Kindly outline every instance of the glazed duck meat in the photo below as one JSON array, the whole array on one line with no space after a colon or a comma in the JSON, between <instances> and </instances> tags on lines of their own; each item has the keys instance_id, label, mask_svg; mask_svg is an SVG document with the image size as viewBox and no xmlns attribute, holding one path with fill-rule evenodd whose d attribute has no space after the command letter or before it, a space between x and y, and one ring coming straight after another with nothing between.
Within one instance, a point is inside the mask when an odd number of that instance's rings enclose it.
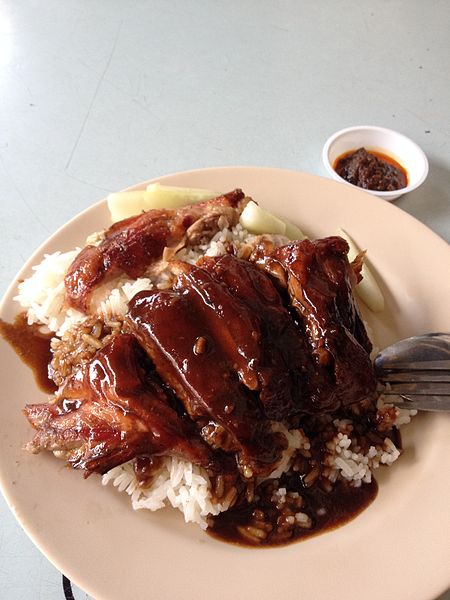
<instances>
[{"instance_id":1,"label":"glazed duck meat","mask_svg":"<svg viewBox=\"0 0 450 600\"><path fill-rule=\"evenodd\" d=\"M104 473L110 469L138 456L168 455L182 457L194 463L207 467L212 463L211 452L195 431L188 419L182 417L172 408L166 392L149 369L148 358L131 335L121 334L116 336L96 354L94 358L69 380L60 392L58 401L54 403L27 405L24 411L27 418L36 431L35 437L28 446L31 451L38 452L43 449L61 451L74 468L83 469L87 475L93 472Z\"/></svg>"},{"instance_id":2,"label":"glazed duck meat","mask_svg":"<svg viewBox=\"0 0 450 600\"><path fill-rule=\"evenodd\" d=\"M106 231L104 238L98 246L88 245L77 256L70 267L65 278L66 300L68 305L82 312L88 312L90 298L94 289L99 285L119 275L126 275L131 278L137 278L152 269L161 269L159 264L165 255L188 244L194 245L209 239L222 228L236 226L241 213L248 201L243 192L237 189L229 193L207 201L173 210L169 209L152 210L129 218L114 224Z\"/></svg>"},{"instance_id":3,"label":"glazed duck meat","mask_svg":"<svg viewBox=\"0 0 450 600\"><path fill-rule=\"evenodd\" d=\"M252 359L258 380L257 388L260 392L259 397L266 417L276 420L283 420L300 411L308 411L308 379L314 375L314 367L305 338L294 322L288 310L284 305L280 294L268 276L247 261L238 259L231 255L225 255L217 258L204 257L198 263L204 270L208 271L215 280L223 285L243 306L242 310L248 311L257 321L259 341L259 356ZM222 323L222 327L226 327L228 323Z\"/></svg>"},{"instance_id":4,"label":"glazed duck meat","mask_svg":"<svg viewBox=\"0 0 450 600\"><path fill-rule=\"evenodd\" d=\"M268 475L279 458L283 443L278 434L273 434L259 402L259 384L257 366L261 356L259 322L255 317L221 285L215 281L206 271L183 263L181 271L174 289L155 292L140 292L131 302L127 319L132 331L149 354L160 376L174 391L210 445L228 452L236 452L239 466L246 477L255 474Z\"/></svg>"},{"instance_id":5,"label":"glazed duck meat","mask_svg":"<svg viewBox=\"0 0 450 600\"><path fill-rule=\"evenodd\" d=\"M353 298L352 289L358 279L361 262L350 264L347 257L348 244L341 237L329 237L313 241L305 240L276 248L264 239L255 248L250 259L262 269L272 275L280 287L287 289L291 306L295 309L297 323L307 339L312 354L319 369L328 379L332 402L328 410L335 409L375 396L376 382L370 358L371 345ZM323 397L318 377L319 386L311 400Z\"/></svg>"}]
</instances>

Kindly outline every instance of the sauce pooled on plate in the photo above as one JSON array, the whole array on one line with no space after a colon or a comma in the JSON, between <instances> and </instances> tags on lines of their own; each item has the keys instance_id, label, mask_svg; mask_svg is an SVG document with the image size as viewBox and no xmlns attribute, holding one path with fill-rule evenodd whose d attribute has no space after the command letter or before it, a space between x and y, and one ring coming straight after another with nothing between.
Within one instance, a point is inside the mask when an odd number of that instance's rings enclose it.
<instances>
[{"instance_id":1,"label":"sauce pooled on plate","mask_svg":"<svg viewBox=\"0 0 450 600\"><path fill-rule=\"evenodd\" d=\"M36 381L40 389L45 393L52 394L57 391L57 387L49 376L49 367L52 356L50 348L50 341L53 335L41 333L39 325L28 325L26 313L20 313L16 317L13 323L8 323L0 319L0 334L12 347L24 363L32 369Z\"/></svg>"}]
</instances>

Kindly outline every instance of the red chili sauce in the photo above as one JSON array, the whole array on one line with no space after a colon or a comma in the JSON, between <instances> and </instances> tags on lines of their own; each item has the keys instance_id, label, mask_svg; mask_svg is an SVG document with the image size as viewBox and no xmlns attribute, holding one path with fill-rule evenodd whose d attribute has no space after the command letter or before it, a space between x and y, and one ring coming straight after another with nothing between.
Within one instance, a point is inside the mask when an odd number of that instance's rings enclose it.
<instances>
[{"instance_id":1,"label":"red chili sauce","mask_svg":"<svg viewBox=\"0 0 450 600\"><path fill-rule=\"evenodd\" d=\"M408 182L408 174L404 167L391 157L383 153L372 150L368 151L364 148L359 148L345 153L339 156L334 163L333 168L340 177L352 184L365 189L377 191L393 191L401 189L407 186Z\"/></svg>"}]
</instances>

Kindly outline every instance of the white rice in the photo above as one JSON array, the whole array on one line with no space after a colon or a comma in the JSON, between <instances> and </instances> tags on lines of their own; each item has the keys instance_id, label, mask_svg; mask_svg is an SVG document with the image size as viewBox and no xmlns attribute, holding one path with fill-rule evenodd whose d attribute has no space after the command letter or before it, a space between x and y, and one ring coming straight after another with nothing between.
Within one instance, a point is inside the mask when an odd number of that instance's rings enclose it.
<instances>
[{"instance_id":1,"label":"white rice","mask_svg":"<svg viewBox=\"0 0 450 600\"><path fill-rule=\"evenodd\" d=\"M130 496L133 510L146 509L154 511L170 505L183 513L186 522L195 522L205 529L207 515L216 515L228 508L228 504L213 503L210 480L205 470L189 462L176 458L165 457L161 467L149 487L143 488L138 484L131 461L112 469L102 477L103 486L111 482L120 492L124 491ZM65 298L64 277L68 268L80 250L80 248L68 252L45 255L41 263L33 268L33 275L18 285L19 292L15 299L27 313L29 325L37 323L46 327L59 338L71 327L82 322L87 316L64 305ZM390 465L399 458L400 452L388 437L381 446L371 446L365 454L361 452L356 440L352 436L352 421L335 420L336 436L328 444L325 462L327 476L333 483L339 476L357 486L371 481L372 471L382 465ZM105 320L125 315L129 301L140 291L166 287L168 275L164 272L155 279L144 277L134 280L120 278L96 290L94 300L98 316ZM233 243L237 246L251 242L254 238L239 224L232 229L223 229L216 234L208 244L182 249L177 253L176 258L194 264L201 255L219 256L225 253L227 244ZM281 423L273 423L273 429L284 434L289 443L277 467L270 475L271 479L278 478L289 469L297 451L310 451L310 441L301 429L288 431ZM408 423L416 411L396 409L396 426ZM296 522L308 526L308 515L300 512L295 515ZM102 238L102 232L89 237L91 242L98 243ZM282 494L283 487L277 493Z\"/></svg>"},{"instance_id":2,"label":"white rice","mask_svg":"<svg viewBox=\"0 0 450 600\"><path fill-rule=\"evenodd\" d=\"M19 294L14 298L27 312L28 324L40 323L47 326L50 330L55 332L59 330L68 316L74 321L83 319L84 315L75 311L70 311L70 315L64 308L65 291L64 286L64 276L70 265L81 249L78 248L70 252L62 253L58 251L53 254L46 254L40 264L32 268L34 274L18 285Z\"/></svg>"},{"instance_id":3,"label":"white rice","mask_svg":"<svg viewBox=\"0 0 450 600\"><path fill-rule=\"evenodd\" d=\"M350 420L336 419L333 423L339 433L327 445L328 453L324 463L329 466L328 477L333 483L339 476L352 483L355 487L359 487L362 483L371 483L373 471L382 465L391 466L399 457L401 452L395 445L390 438L386 437L381 445L371 445L366 453L361 452L358 442L352 435L353 426ZM412 417L418 414L416 410L399 409L395 407L395 419L393 423L397 428L410 422ZM378 410L394 408L392 404L385 404L382 395L378 400L377 406Z\"/></svg>"},{"instance_id":4,"label":"white rice","mask_svg":"<svg viewBox=\"0 0 450 600\"><path fill-rule=\"evenodd\" d=\"M211 499L211 482L205 470L183 459L164 457L163 464L160 469L155 475L149 487L140 487L134 473L133 465L131 461L112 469L102 477L102 484L106 485L111 482L121 492L125 491L131 498L133 510L146 509L155 511L168 506L178 509L183 513L185 521L198 523L205 530L207 526L206 516L215 515L228 509L230 502L220 503L213 503Z\"/></svg>"}]
</instances>

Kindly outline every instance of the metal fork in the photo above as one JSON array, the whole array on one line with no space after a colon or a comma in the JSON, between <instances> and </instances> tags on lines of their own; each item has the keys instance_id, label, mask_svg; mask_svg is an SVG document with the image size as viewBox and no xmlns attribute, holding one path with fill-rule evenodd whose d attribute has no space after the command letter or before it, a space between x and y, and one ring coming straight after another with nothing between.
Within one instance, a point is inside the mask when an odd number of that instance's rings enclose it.
<instances>
[{"instance_id":1,"label":"metal fork","mask_svg":"<svg viewBox=\"0 0 450 600\"><path fill-rule=\"evenodd\" d=\"M450 333L432 333L427 335L416 336L399 341L380 352L375 358L374 365L377 378L384 387L384 395L394 396L390 401L400 408L404 408L431 411L450 411Z\"/></svg>"}]
</instances>

